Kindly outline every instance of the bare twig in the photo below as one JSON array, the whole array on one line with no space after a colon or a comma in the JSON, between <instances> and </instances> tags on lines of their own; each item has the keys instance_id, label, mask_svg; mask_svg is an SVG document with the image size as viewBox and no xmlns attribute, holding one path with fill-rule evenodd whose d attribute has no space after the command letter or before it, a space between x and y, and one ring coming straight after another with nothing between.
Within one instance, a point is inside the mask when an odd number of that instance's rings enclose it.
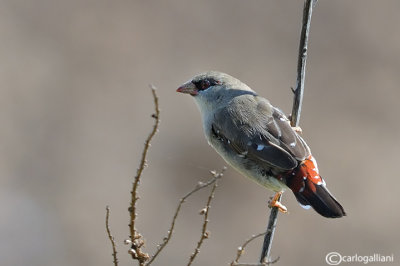
<instances>
[{"instance_id":1,"label":"bare twig","mask_svg":"<svg viewBox=\"0 0 400 266\"><path fill-rule=\"evenodd\" d=\"M281 257L277 257L276 259L270 262L258 263L236 263L232 265L234 266L266 266L276 263L280 258Z\"/></svg>"},{"instance_id":2,"label":"bare twig","mask_svg":"<svg viewBox=\"0 0 400 266\"><path fill-rule=\"evenodd\" d=\"M215 181L207 201L206 206L205 208L201 210L200 214L204 214L204 219L202 229L200 240L198 242L195 250L190 257L189 261L187 265L189 266L192 264L200 250L203 241L209 237L209 232L207 232L207 226L209 221L208 218L209 211L211 202L214 197L215 190L218 184L218 180L217 179L222 175L225 168L221 171L221 173L212 172L213 176L214 174Z\"/></svg>"},{"instance_id":3,"label":"bare twig","mask_svg":"<svg viewBox=\"0 0 400 266\"><path fill-rule=\"evenodd\" d=\"M217 180L222 177L224 172L227 168L225 167L218 173L214 171L211 171L213 178L208 181L204 183L203 182L199 182L195 188L191 191L181 198L174 215L173 218L171 225L166 237L164 237L163 242L159 245L157 250L146 265L150 265L157 257L160 253L165 247L168 243L172 236L176 221L179 214L182 206L186 199L196 192L209 186L216 183ZM213 186L213 190L215 190L214 188ZM203 223L203 227L204 229L204 225Z\"/></svg>"},{"instance_id":4,"label":"bare twig","mask_svg":"<svg viewBox=\"0 0 400 266\"><path fill-rule=\"evenodd\" d=\"M296 128L299 124L304 90L304 85L306 65L308 46L309 32L313 8L318 0L305 0L303 11L303 17L299 49L297 72L296 88L293 90L294 94L294 98L291 117L291 125ZM278 213L278 208L274 207L271 210L268 224L267 233L264 239L260 263L270 260L270 253L274 234L276 226L277 217ZM278 202L281 201L279 197Z\"/></svg>"},{"instance_id":5,"label":"bare twig","mask_svg":"<svg viewBox=\"0 0 400 266\"><path fill-rule=\"evenodd\" d=\"M109 225L109 216L110 210L109 206L106 206L106 219L105 224L106 222L106 229L108 237L109 238L112 245L113 254L112 252L114 266L118 266L118 262L116 246L114 238L111 234L110 228Z\"/></svg>"},{"instance_id":6,"label":"bare twig","mask_svg":"<svg viewBox=\"0 0 400 266\"><path fill-rule=\"evenodd\" d=\"M238 261L239 261L240 257L243 255L245 247L251 242L259 237L263 236L268 232L264 232L256 235L254 235L247 240L238 248L237 253L235 260L231 263L231 266L235 266L240 265Z\"/></svg>"},{"instance_id":7,"label":"bare twig","mask_svg":"<svg viewBox=\"0 0 400 266\"><path fill-rule=\"evenodd\" d=\"M278 257L274 260L269 262L257 263L239 263L231 264L231 266L266 266L276 263L278 260L279 262L280 257Z\"/></svg>"},{"instance_id":8,"label":"bare twig","mask_svg":"<svg viewBox=\"0 0 400 266\"><path fill-rule=\"evenodd\" d=\"M260 259L260 263L265 263L269 261L270 259L270 253L273 239L276 227L277 219L279 211L280 210L276 207L272 207L271 210L269 219L266 233L264 238L261 256ZM278 198L278 202L280 202L282 195Z\"/></svg>"},{"instance_id":9,"label":"bare twig","mask_svg":"<svg viewBox=\"0 0 400 266\"><path fill-rule=\"evenodd\" d=\"M294 98L291 117L291 125L296 128L299 124L301 111L302 107L302 103L304 91L305 76L307 55L308 49L308 43L310 26L311 22L312 12L317 0L306 0L304 5L303 12L303 17L301 35L300 39L298 59L297 72L296 86L294 90Z\"/></svg>"},{"instance_id":10,"label":"bare twig","mask_svg":"<svg viewBox=\"0 0 400 266\"><path fill-rule=\"evenodd\" d=\"M143 170L147 165L146 159L148 150L150 146L150 143L155 134L157 133L160 120L160 112L159 107L158 98L156 94L156 88L150 84L155 106L155 112L152 116L155 120L153 128L146 140L145 143L139 167L137 170L137 173L134 180L131 192L131 201L129 210L130 214L130 221L129 225L131 242L131 248L129 252L132 256L132 258L138 260L140 265L144 265L149 258L148 254L141 251L141 247L144 245L144 241L141 236L137 231L135 227L136 215L136 203L139 198L137 195L137 190Z\"/></svg>"}]
</instances>

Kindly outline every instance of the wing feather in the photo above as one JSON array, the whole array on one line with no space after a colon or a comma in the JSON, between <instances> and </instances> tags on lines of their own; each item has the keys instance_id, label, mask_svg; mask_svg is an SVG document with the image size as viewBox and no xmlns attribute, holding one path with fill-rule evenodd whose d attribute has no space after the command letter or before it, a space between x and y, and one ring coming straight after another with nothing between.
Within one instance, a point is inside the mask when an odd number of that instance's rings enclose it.
<instances>
[{"instance_id":1,"label":"wing feather","mask_svg":"<svg viewBox=\"0 0 400 266\"><path fill-rule=\"evenodd\" d=\"M274 166L286 171L294 168L298 165L298 161L304 160L310 153L308 147L302 139L292 128L287 118L281 111L274 107L265 99L261 97L253 95L242 95L234 98L227 108L220 108L214 115L214 121L212 125L213 134L219 138L223 139L238 156L245 156L261 165L268 167Z\"/></svg>"}]
</instances>

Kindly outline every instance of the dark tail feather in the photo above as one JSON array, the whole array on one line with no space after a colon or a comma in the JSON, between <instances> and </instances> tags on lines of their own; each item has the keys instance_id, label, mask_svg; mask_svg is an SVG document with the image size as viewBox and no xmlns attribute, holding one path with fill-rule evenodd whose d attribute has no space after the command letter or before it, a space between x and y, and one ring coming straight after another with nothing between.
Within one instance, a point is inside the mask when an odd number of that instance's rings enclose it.
<instances>
[{"instance_id":1,"label":"dark tail feather","mask_svg":"<svg viewBox=\"0 0 400 266\"><path fill-rule=\"evenodd\" d=\"M300 204L305 205L311 205L314 209L316 211L321 215L325 217L332 218L339 218L345 216L346 214L343 208L339 202L331 195L324 185L317 185L310 181L309 179L304 180L305 185L303 188L303 190L293 191L296 197Z\"/></svg>"},{"instance_id":2,"label":"dark tail feather","mask_svg":"<svg viewBox=\"0 0 400 266\"><path fill-rule=\"evenodd\" d=\"M311 206L320 214L325 217L332 218L337 218L345 216L346 214L343 208L325 187L325 182L319 174L315 159L310 155L307 159L300 163L298 167L291 172L286 178L286 185L292 190L300 204L307 206Z\"/></svg>"}]
</instances>

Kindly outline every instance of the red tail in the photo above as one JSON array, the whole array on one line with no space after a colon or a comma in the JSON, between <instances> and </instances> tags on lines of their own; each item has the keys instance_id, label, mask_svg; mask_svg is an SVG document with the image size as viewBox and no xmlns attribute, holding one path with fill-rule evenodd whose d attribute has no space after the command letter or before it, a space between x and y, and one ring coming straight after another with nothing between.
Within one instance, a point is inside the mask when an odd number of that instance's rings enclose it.
<instances>
[{"instance_id":1,"label":"red tail","mask_svg":"<svg viewBox=\"0 0 400 266\"><path fill-rule=\"evenodd\" d=\"M334 198L326 188L324 180L320 177L315 159L311 156L301 163L286 179L287 186L292 190L298 201L301 205L311 207L324 217L333 218L338 218L346 215L345 211L338 201Z\"/></svg>"}]
</instances>

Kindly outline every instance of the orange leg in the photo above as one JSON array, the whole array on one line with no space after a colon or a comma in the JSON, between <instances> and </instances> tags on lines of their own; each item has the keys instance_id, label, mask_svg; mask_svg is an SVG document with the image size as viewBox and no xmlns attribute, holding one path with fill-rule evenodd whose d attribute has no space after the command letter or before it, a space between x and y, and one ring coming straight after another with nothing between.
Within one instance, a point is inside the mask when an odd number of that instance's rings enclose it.
<instances>
[{"instance_id":1,"label":"orange leg","mask_svg":"<svg viewBox=\"0 0 400 266\"><path fill-rule=\"evenodd\" d=\"M269 207L277 207L279 211L281 211L283 213L287 213L287 209L284 205L280 203L279 199L283 192L277 192L270 202L269 203Z\"/></svg>"}]
</instances>

